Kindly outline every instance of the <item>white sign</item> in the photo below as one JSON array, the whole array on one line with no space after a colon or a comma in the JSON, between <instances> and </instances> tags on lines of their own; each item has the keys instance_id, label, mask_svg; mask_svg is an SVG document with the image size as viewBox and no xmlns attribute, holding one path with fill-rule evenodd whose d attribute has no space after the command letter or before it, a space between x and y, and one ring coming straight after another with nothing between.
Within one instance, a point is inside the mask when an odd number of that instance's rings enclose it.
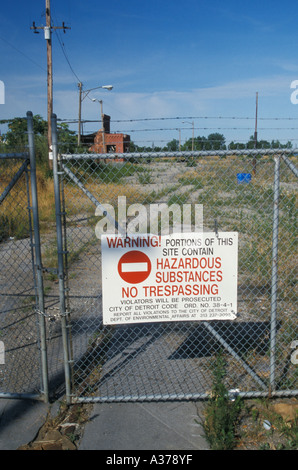
<instances>
[{"instance_id":1,"label":"white sign","mask_svg":"<svg viewBox=\"0 0 298 470\"><path fill-rule=\"evenodd\" d=\"M235 320L237 311L238 233L235 232L174 234L161 236L149 234L128 236L114 235L102 235L101 240L102 257L103 323L112 325L151 322L214 320Z\"/></svg>"}]
</instances>

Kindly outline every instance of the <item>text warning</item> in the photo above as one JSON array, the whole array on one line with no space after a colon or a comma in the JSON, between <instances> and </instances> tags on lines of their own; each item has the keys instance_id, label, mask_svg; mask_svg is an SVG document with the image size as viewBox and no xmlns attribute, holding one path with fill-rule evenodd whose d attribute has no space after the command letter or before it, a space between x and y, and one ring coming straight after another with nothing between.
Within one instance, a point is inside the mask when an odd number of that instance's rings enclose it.
<instances>
[{"instance_id":1,"label":"text warning","mask_svg":"<svg viewBox=\"0 0 298 470\"><path fill-rule=\"evenodd\" d=\"M156 322L214 320L235 320L237 312L238 233L234 232L176 234L161 236L148 234L123 237L116 235L102 235L101 240L102 257L103 323L109 325Z\"/></svg>"}]
</instances>

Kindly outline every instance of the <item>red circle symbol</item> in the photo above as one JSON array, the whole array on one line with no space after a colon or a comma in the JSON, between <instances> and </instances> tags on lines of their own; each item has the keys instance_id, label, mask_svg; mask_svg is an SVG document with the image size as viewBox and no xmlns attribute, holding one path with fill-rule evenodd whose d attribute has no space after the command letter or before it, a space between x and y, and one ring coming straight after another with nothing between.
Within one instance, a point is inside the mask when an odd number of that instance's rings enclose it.
<instances>
[{"instance_id":1,"label":"red circle symbol","mask_svg":"<svg viewBox=\"0 0 298 470\"><path fill-rule=\"evenodd\" d=\"M120 259L118 263L118 272L121 278L125 281L129 283L136 284L144 281L150 275L151 269L151 262L148 256L144 253L140 251L129 251L123 255Z\"/></svg>"}]
</instances>

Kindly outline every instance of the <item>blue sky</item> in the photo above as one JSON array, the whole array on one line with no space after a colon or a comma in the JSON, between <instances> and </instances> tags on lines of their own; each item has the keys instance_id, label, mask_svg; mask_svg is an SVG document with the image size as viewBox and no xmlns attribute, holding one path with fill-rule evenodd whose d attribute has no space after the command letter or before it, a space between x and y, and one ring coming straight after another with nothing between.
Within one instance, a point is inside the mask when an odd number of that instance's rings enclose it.
<instances>
[{"instance_id":1,"label":"blue sky","mask_svg":"<svg viewBox=\"0 0 298 470\"><path fill-rule=\"evenodd\" d=\"M128 132L136 143L158 144L178 137L180 128L182 142L192 136L191 122L194 121L195 135L207 135L213 132L222 132L230 140L248 140L254 131L256 92L259 100L258 138L298 141L298 106L291 103L291 82L298 79L298 34L297 30L298 2L269 0L250 1L228 0L183 0L110 0L106 2L99 0L50 0L53 26L60 26L63 20L70 30L53 32L54 111L61 119L76 119L78 115L78 79L82 82L85 90L102 85L113 84L113 91L95 90L82 102L82 118L88 120L100 120L100 104L88 98L103 100L103 110L112 117L111 128L113 132ZM0 104L0 119L24 115L28 110L47 118L46 64L46 42L42 32L38 35L29 30L34 20L37 26L45 25L45 0L8 2L3 6L0 21L0 78L5 84L5 104ZM98 123L84 124L85 133L99 129Z\"/></svg>"}]
</instances>

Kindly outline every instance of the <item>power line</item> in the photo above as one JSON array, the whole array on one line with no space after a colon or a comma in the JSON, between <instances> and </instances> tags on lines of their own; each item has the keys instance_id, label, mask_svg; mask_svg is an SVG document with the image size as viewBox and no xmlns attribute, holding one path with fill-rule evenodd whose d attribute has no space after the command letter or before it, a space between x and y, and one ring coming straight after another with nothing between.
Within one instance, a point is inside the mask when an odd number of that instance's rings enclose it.
<instances>
[{"instance_id":1,"label":"power line","mask_svg":"<svg viewBox=\"0 0 298 470\"><path fill-rule=\"evenodd\" d=\"M73 68L67 55L64 42L62 42L56 29L55 32L55 33L62 51L63 54L67 62L72 73L76 79L77 81L81 82L81 81L75 72Z\"/></svg>"},{"instance_id":2,"label":"power line","mask_svg":"<svg viewBox=\"0 0 298 470\"><path fill-rule=\"evenodd\" d=\"M46 69L36 62L30 57L28 56L22 51L16 47L8 41L2 37L0 35L0 39L11 47L26 58L26 59L30 61L35 65L45 72L46 72Z\"/></svg>"}]
</instances>

